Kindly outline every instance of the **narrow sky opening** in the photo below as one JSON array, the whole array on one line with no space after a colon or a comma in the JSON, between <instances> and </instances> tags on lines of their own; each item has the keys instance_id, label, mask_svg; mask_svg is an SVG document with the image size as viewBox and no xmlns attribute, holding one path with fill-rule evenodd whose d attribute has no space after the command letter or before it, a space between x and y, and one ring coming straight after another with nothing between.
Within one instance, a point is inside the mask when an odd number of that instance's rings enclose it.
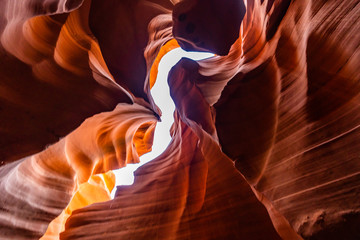
<instances>
[{"instance_id":1,"label":"narrow sky opening","mask_svg":"<svg viewBox=\"0 0 360 240\"><path fill-rule=\"evenodd\" d=\"M134 177L133 172L142 165L154 159L162 153L168 146L171 140L170 129L174 121L173 116L175 109L175 105L170 95L170 90L167 82L168 74L171 69L181 58L185 57L197 61L212 57L215 54L202 52L187 52L179 48L177 48L172 50L162 57L158 67L158 73L155 84L152 88L151 91L152 96L156 104L162 110L161 122L158 122L154 133L154 139L152 149L152 151L140 157L140 163L136 164L129 164L125 167L114 171L116 178L116 186L122 185L132 185L134 181ZM111 193L111 197L114 198L116 187L115 187Z\"/></svg>"}]
</instances>

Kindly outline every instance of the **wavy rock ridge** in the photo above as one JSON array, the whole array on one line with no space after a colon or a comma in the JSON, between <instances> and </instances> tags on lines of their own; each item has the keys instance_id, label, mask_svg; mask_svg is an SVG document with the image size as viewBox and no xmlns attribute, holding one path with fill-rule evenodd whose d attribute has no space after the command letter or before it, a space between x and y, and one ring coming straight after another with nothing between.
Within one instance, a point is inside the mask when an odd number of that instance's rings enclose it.
<instances>
[{"instance_id":1,"label":"wavy rock ridge","mask_svg":"<svg viewBox=\"0 0 360 240\"><path fill-rule=\"evenodd\" d=\"M0 96L0 189L0 239L164 239L360 239L360 182L360 50L360 6L358 1L312 1L268 0L242 1L196 0L74 1L17 0L0 2L1 75ZM182 59L170 72L168 81L176 107L175 121L171 131L173 141L162 155L138 169L133 186L119 187L115 199L109 200L109 192L113 186L113 177L109 171L139 161L139 156L151 150L153 131L161 114L151 97L150 88L154 83L160 57L178 44L186 50L212 51L218 56L198 62Z\"/></svg>"}]
</instances>

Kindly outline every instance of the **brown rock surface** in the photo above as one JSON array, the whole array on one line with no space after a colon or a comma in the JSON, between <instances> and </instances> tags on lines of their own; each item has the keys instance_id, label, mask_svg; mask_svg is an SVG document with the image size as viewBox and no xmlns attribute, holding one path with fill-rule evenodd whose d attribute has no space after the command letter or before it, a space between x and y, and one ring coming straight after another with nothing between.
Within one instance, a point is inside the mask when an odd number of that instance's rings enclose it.
<instances>
[{"instance_id":1,"label":"brown rock surface","mask_svg":"<svg viewBox=\"0 0 360 240\"><path fill-rule=\"evenodd\" d=\"M84 121L79 127L57 143L39 153L8 164L0 169L0 189L2 193L0 197L1 206L0 211L0 238L5 239L37 239L43 235L49 223L62 212L77 191L81 184L87 182L91 175L122 167L129 163L139 162L139 156L151 149L154 126L156 119L150 110L138 104L124 104L118 104L114 111L98 114ZM92 193L96 195L97 191Z\"/></svg>"},{"instance_id":2,"label":"brown rock surface","mask_svg":"<svg viewBox=\"0 0 360 240\"><path fill-rule=\"evenodd\" d=\"M200 50L212 52L221 55L227 55L231 46L239 37L239 30L241 23L246 11L243 1L233 0L224 1L212 0L183 0L174 7L173 14L173 32L174 36L178 41L180 46L184 49L190 51Z\"/></svg>"},{"instance_id":3,"label":"brown rock surface","mask_svg":"<svg viewBox=\"0 0 360 240\"><path fill-rule=\"evenodd\" d=\"M49 1L1 1L1 23L0 70L1 74L0 103L0 131L1 137L0 142L1 164L41 151L46 145L56 142L78 126L86 118L100 112L112 110L120 102L132 103L132 96L116 84L103 63L102 55L91 33L82 27L88 20L83 18L87 11L86 6L68 15L67 11L75 9L62 9L63 1L52 1L58 8L48 8ZM35 16L44 13L57 15L45 15ZM71 6L75 5L69 3L74 1L67 1Z\"/></svg>"},{"instance_id":4,"label":"brown rock surface","mask_svg":"<svg viewBox=\"0 0 360 240\"><path fill-rule=\"evenodd\" d=\"M288 221L295 231L305 238L318 239L357 239L360 235L358 228L354 228L360 221L359 209L360 131L360 80L358 70L360 66L359 49L360 36L354 33L360 30L358 22L360 8L357 1L338 2L332 1L320 3L293 2L289 7L275 35L269 40L268 29L272 28L270 15L269 25L259 24L257 45L244 49L244 62L225 88L220 99L215 105L217 114L216 121L217 131L224 152L234 159L237 167L257 191L261 192ZM248 46L252 40L251 29L243 38L243 46ZM253 18L256 19L264 6L255 5ZM270 12L276 13L277 1ZM246 30L245 19L243 29ZM248 13L252 11L248 6ZM269 27L262 30L262 26Z\"/></svg>"},{"instance_id":5,"label":"brown rock surface","mask_svg":"<svg viewBox=\"0 0 360 240\"><path fill-rule=\"evenodd\" d=\"M173 140L165 152L154 160L138 169L135 173L135 183L131 186L119 186L115 199L107 202L96 204L74 212L66 224L66 230L60 235L60 239L145 239L270 239L280 239L274 229L265 209L256 198L245 180L234 168L232 163L220 150L217 144L211 137L197 126L196 132L177 119L177 123L173 133ZM262 232L253 225L261 225ZM197 134L201 134L200 138Z\"/></svg>"},{"instance_id":6,"label":"brown rock surface","mask_svg":"<svg viewBox=\"0 0 360 240\"><path fill-rule=\"evenodd\" d=\"M48 224L64 210L80 184L86 182L94 173L101 173L138 161L138 156L151 149L153 131L160 112L154 103L149 91L157 64L160 48L174 36L185 50L211 50L219 55L197 63L184 59L170 72L169 83L177 110L172 131L173 140L168 149L159 157L137 170L134 185L119 188L114 200L94 204L72 212L60 237L64 239L277 239L359 239L360 211L360 34L360 5L358 0L304 1L275 0L223 1L128 0L118 1L15 0L0 2L0 77L0 191L0 239L38 239L46 230Z\"/></svg>"}]
</instances>

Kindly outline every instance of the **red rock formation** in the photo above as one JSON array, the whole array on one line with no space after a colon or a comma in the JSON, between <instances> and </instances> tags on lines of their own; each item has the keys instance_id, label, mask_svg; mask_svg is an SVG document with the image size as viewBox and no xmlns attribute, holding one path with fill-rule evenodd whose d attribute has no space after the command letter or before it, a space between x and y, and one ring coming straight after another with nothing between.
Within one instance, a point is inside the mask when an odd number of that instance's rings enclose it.
<instances>
[{"instance_id":1,"label":"red rock formation","mask_svg":"<svg viewBox=\"0 0 360 240\"><path fill-rule=\"evenodd\" d=\"M96 204L74 212L68 221L64 232L60 235L61 239L98 239L102 238L111 239L142 239L146 238L153 239L273 239L280 239L273 227L265 209L257 200L244 178L233 168L233 164L220 150L216 142L206 133L198 127L194 130L183 123L177 118L177 123L173 133L173 141L164 153L156 159L145 165L136 171L134 185L127 187L119 187L115 199L108 202ZM254 223L259 224L263 231L258 230Z\"/></svg>"},{"instance_id":2,"label":"red rock formation","mask_svg":"<svg viewBox=\"0 0 360 240\"><path fill-rule=\"evenodd\" d=\"M160 48L174 36L182 47L189 50L208 50L218 53L216 57L196 63L185 59L171 71L169 82L177 110L172 132L173 142L161 156L137 170L134 186L119 187L115 200L94 204L74 211L68 220L61 239L275 239L360 239L359 225L360 197L360 74L359 28L360 6L358 0L340 1L291 1L287 0L223 1L184 0L180 1L155 0L17 1L0 2L1 63L0 108L1 157L0 180L0 237L6 239L37 239L44 233L49 222L60 214L70 200L78 183L86 182L92 174L103 172L137 161L138 156L150 150L156 118L160 113L154 103L149 92ZM40 153L27 157L58 141L60 137L65 137Z\"/></svg>"},{"instance_id":3,"label":"red rock formation","mask_svg":"<svg viewBox=\"0 0 360 240\"><path fill-rule=\"evenodd\" d=\"M82 208L91 204L98 202L102 202L110 200L111 198L110 194L115 185L115 177L114 172L110 171L104 174L93 175L88 181L80 185L76 191L73 195L71 201L61 214L50 223L47 229L45 234L39 240L44 240L59 239L59 234L64 231L66 221L73 211L77 209Z\"/></svg>"},{"instance_id":4,"label":"red rock formation","mask_svg":"<svg viewBox=\"0 0 360 240\"><path fill-rule=\"evenodd\" d=\"M220 55L224 55L228 54L230 48L239 36L239 29L246 10L243 1L237 1L233 0L229 1L205 0L198 0L194 1L188 0L184 0L174 6L173 15L173 23L174 21L173 31L174 35L183 49L190 50L203 50L212 52Z\"/></svg>"},{"instance_id":5,"label":"red rock formation","mask_svg":"<svg viewBox=\"0 0 360 240\"><path fill-rule=\"evenodd\" d=\"M113 111L101 113L86 120L74 131L54 145L39 153L6 165L0 170L0 189L2 193L0 197L1 204L0 215L1 219L0 230L0 238L11 239L37 239L43 235L50 221L57 217L68 204L70 200L82 183L87 182L91 175L124 166L128 163L138 162L139 156L151 149L154 126L156 119L150 110L138 104L123 104L118 105Z\"/></svg>"},{"instance_id":6,"label":"red rock formation","mask_svg":"<svg viewBox=\"0 0 360 240\"><path fill-rule=\"evenodd\" d=\"M90 7L85 5L80 9L69 14L67 13L80 5L73 1L52 1L55 5L49 5L49 1L2 1L1 6L1 59L0 70L2 86L0 91L0 116L1 122L0 126L1 136L0 142L1 164L19 159L42 150L46 145L56 142L78 126L86 118L103 111L110 111L120 102L132 103L132 96L116 84L107 69L97 44L89 30L82 27L87 25L86 11ZM63 8L65 3L73 8ZM53 15L45 15L35 16L44 13Z\"/></svg>"},{"instance_id":7,"label":"red rock formation","mask_svg":"<svg viewBox=\"0 0 360 240\"><path fill-rule=\"evenodd\" d=\"M257 45L250 48L244 48L244 61L236 74L228 83L215 107L217 112L216 123L218 135L224 152L233 158L237 167L254 187L258 191L273 204L273 208L286 218L294 230L304 237L314 239L355 239L359 237L359 231L353 227L359 224L359 164L360 90L358 68L360 62L358 52L359 35L353 35L359 28L359 24L351 19L359 18L357 1L339 2L334 1L325 3L313 3L297 2L290 5L276 33L269 40L272 16L269 17L269 25L259 24ZM255 4L253 18L257 18L265 6ZM247 38L251 30L243 38L243 46L248 46L252 40ZM275 3L272 12L276 14L282 3ZM248 13L253 10L248 6ZM243 30L247 28L244 23ZM268 25L266 29L260 28Z\"/></svg>"}]
</instances>

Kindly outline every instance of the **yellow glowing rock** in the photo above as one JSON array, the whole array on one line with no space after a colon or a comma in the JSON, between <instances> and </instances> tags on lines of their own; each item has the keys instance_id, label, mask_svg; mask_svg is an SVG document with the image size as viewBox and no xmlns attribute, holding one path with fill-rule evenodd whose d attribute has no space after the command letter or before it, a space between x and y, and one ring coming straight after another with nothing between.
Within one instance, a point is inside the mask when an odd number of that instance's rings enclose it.
<instances>
[{"instance_id":1,"label":"yellow glowing rock","mask_svg":"<svg viewBox=\"0 0 360 240\"><path fill-rule=\"evenodd\" d=\"M152 88L155 83L158 72L158 66L162 57L172 50L176 48L180 47L176 40L175 39L171 39L173 40L168 41L160 50L152 66L150 73L150 88Z\"/></svg>"},{"instance_id":2,"label":"yellow glowing rock","mask_svg":"<svg viewBox=\"0 0 360 240\"><path fill-rule=\"evenodd\" d=\"M65 230L65 223L68 218L72 213L74 211L94 203L107 201L111 199L110 194L115 185L115 177L114 172L110 171L103 174L94 175L86 182L80 185L74 195L69 204L61 214L49 224L49 226L45 234L39 239L44 240L50 240L59 239L59 233Z\"/></svg>"}]
</instances>

